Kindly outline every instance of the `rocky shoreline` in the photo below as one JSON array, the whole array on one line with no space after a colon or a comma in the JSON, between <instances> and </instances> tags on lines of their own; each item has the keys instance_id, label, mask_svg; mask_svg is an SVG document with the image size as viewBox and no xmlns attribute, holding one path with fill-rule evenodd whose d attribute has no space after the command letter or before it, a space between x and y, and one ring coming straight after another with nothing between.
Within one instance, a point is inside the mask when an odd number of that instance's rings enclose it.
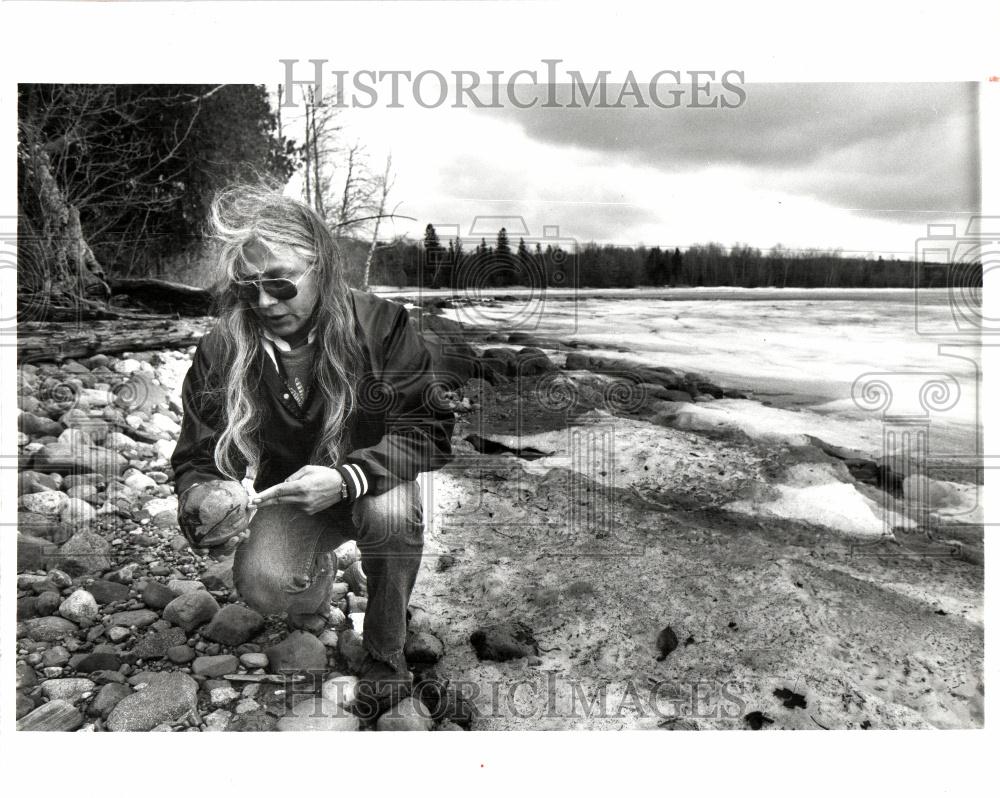
<instances>
[{"instance_id":1,"label":"rocky shoreline","mask_svg":"<svg viewBox=\"0 0 1000 798\"><path fill-rule=\"evenodd\" d=\"M459 639L445 620L451 612L511 597L505 560L470 555L478 543L457 539L447 511L476 504L476 531L484 523L510 537L520 528L517 516L568 507L567 496L550 478L567 470L549 465L533 473L532 461L555 456L559 437L576 424L597 428L610 419L645 440L652 429L700 448L715 439L713 463L729 462L737 439L737 458L716 475L673 472L673 491L649 490L633 462L614 489L637 512L656 515L699 512L750 496L766 479L767 461L778 450L734 437L731 430L692 427L684 408L752 397L689 373L594 357L572 342L488 335L466 342L449 399L459 419L454 437L458 460L441 473L439 518L430 532L421 581L422 606L413 605L406 655L415 676L415 694L375 721L360 720L354 702L365 594L362 564L353 542L338 549L338 579L332 616L326 627L290 632L282 618L264 618L241 603L232 586L232 553L191 549L179 532L169 457L180 423L179 388L194 348L21 365L19 372L19 464L17 614L17 717L20 730L164 731L353 730L454 730L498 727L451 682L475 682L474 672L504 680L497 667L546 669L546 655L530 625L477 611L466 614ZM885 465L816 440L790 457L815 461L876 495L899 490ZM574 592L522 589L528 608L592 597L596 581L581 567ZM423 315L429 345L441 347L454 330L439 317ZM552 540L562 557L580 540ZM651 624L642 635L654 640L664 624ZM743 728L755 728L750 712L736 719ZM453 594L427 593L443 582ZM587 479L598 486L604 477L588 472Z\"/></svg>"}]
</instances>

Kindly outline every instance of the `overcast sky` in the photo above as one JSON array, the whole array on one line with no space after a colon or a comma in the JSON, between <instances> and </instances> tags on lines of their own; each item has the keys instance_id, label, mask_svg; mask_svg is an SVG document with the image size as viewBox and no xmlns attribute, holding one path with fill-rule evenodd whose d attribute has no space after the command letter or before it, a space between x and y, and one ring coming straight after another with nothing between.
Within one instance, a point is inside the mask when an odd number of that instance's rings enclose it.
<instances>
[{"instance_id":1,"label":"overcast sky","mask_svg":"<svg viewBox=\"0 0 1000 798\"><path fill-rule=\"evenodd\" d=\"M397 179L393 194L400 213L416 217L416 222L397 221L382 233L421 236L425 224L459 225L464 236L476 216L522 216L531 235L541 235L545 225L557 225L561 236L581 241L680 246L715 240L728 246L739 241L766 249L778 243L791 248L842 248L845 252L909 254L928 223L961 221L980 205L976 91L974 84L788 84L745 84L746 101L739 109L583 108L422 109L411 104L404 109L345 109L339 113L344 137L364 142L376 164L391 150Z\"/></svg>"}]
</instances>

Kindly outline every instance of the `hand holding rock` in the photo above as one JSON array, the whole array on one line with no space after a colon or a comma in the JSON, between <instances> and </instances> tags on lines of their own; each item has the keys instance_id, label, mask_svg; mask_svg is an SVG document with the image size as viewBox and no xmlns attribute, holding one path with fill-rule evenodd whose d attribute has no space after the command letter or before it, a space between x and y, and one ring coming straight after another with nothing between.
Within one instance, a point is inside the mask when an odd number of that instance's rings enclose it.
<instances>
[{"instance_id":1,"label":"hand holding rock","mask_svg":"<svg viewBox=\"0 0 1000 798\"><path fill-rule=\"evenodd\" d=\"M185 491L179 499L178 520L182 533L194 547L216 547L247 530L249 518L248 506L249 498L240 482L225 480L213 480L195 485Z\"/></svg>"}]
</instances>

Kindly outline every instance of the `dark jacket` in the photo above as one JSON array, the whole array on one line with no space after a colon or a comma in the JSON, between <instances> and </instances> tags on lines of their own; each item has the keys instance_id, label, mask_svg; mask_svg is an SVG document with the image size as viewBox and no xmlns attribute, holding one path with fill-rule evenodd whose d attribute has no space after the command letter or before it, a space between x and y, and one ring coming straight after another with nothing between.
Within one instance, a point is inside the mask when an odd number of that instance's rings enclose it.
<instances>
[{"instance_id":1,"label":"dark jacket","mask_svg":"<svg viewBox=\"0 0 1000 798\"><path fill-rule=\"evenodd\" d=\"M413 480L419 472L440 468L453 458L450 441L455 414L435 399L437 383L430 354L403 306L354 289L350 290L356 330L366 361L365 374L357 386L358 398L356 409L346 420L346 456L338 466L351 488L351 499L362 493L381 494L400 481ZM220 334L214 328L200 340L182 388L183 418L179 437L172 458L178 496L195 483L224 478L213 463L214 446L224 426L224 387L215 364L225 355ZM278 483L306 464L322 427L323 397L314 389L301 409L290 394L270 357L263 350L256 366L260 376L258 397L267 410L262 429L261 464L253 484L257 492Z\"/></svg>"}]
</instances>

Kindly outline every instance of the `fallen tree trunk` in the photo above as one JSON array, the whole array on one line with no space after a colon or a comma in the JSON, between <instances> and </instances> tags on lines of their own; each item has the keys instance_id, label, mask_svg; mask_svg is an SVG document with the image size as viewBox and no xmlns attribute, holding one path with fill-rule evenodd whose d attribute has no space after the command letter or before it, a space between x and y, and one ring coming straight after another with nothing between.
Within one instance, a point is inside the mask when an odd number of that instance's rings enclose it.
<instances>
[{"instance_id":1,"label":"fallen tree trunk","mask_svg":"<svg viewBox=\"0 0 1000 798\"><path fill-rule=\"evenodd\" d=\"M211 318L188 319L180 320L164 317L148 316L89 323L85 329L77 323L50 323L28 322L18 326L18 364L48 361L60 362L72 358L85 358L101 353L106 355L162 349L186 347L197 343L215 320Z\"/></svg>"}]
</instances>

